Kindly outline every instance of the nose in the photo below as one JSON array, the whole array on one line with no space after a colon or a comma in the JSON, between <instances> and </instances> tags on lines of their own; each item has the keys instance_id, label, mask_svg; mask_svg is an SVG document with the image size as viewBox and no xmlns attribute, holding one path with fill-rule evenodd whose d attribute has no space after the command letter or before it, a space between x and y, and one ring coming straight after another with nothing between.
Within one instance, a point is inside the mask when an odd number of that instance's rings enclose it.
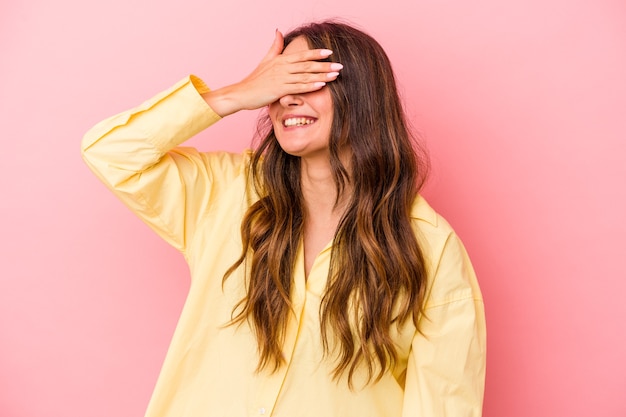
<instances>
[{"instance_id":1,"label":"nose","mask_svg":"<svg viewBox=\"0 0 626 417\"><path fill-rule=\"evenodd\" d=\"M284 107L295 106L301 105L303 101L302 100L301 96L297 94L289 94L291 95L286 95L282 97L279 99L279 103Z\"/></svg>"}]
</instances>

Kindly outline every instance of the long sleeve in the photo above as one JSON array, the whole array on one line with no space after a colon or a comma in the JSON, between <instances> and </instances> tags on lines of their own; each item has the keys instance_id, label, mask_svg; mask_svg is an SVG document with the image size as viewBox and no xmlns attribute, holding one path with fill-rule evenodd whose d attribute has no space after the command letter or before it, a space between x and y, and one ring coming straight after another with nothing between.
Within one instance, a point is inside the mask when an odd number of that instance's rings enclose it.
<instances>
[{"instance_id":1,"label":"long sleeve","mask_svg":"<svg viewBox=\"0 0 626 417\"><path fill-rule=\"evenodd\" d=\"M200 94L209 90L198 77L189 76L167 90L157 95L139 106L109 118L97 124L85 134L82 144L82 155L89 168L134 212L161 236L180 251L184 251L195 230L195 225L210 198L212 177L211 168L204 155L191 148L174 148L221 118L207 105ZM222 158L235 157L224 154Z\"/></svg>"},{"instance_id":2,"label":"long sleeve","mask_svg":"<svg viewBox=\"0 0 626 417\"><path fill-rule=\"evenodd\" d=\"M483 303L474 272L466 252L461 242L455 234L451 233L445 241L441 254L435 268L432 289L425 305L425 316L420 320L419 329L412 342L407 369L403 410L403 417L478 417L482 415L485 372L486 340L486 330Z\"/></svg>"},{"instance_id":3,"label":"long sleeve","mask_svg":"<svg viewBox=\"0 0 626 417\"><path fill-rule=\"evenodd\" d=\"M388 373L379 382L355 391L331 378L333 363L324 359L319 322L319 305L328 277L331 255L331 244L319 254L308 278L304 278L304 252L301 244L296 260L294 292L298 297L299 319L289 321L287 331L291 352L286 358L288 363L273 374L257 372L258 354L254 332L245 326L224 326L232 317L233 307L245 294L246 283L244 268L239 268L222 286L224 273L241 253L240 227L242 218L257 198L246 171L250 154L206 153L178 146L220 118L199 95L207 89L200 80L190 77L139 106L99 123L85 135L82 148L85 161L98 177L134 212L168 242L183 252L190 267L192 285L146 415L150 417L196 416L209 411L214 415L245 416L266 414L275 416L450 417L479 417L481 412L484 377L485 332L482 300L471 265L461 243L447 223L436 214L421 197L417 199L412 215L429 263L429 275L425 313L416 332L412 321L396 338L402 352L397 375Z\"/></svg>"}]
</instances>

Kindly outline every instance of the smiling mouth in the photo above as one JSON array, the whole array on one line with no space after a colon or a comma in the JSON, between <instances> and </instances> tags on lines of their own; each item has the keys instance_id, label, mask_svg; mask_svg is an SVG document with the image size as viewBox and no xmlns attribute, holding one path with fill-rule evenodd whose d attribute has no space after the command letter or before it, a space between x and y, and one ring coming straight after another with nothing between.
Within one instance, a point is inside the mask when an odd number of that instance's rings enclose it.
<instances>
[{"instance_id":1,"label":"smiling mouth","mask_svg":"<svg viewBox=\"0 0 626 417\"><path fill-rule=\"evenodd\" d=\"M286 127L295 127L309 125L315 123L316 119L312 118L302 117L296 117L292 118L285 119L282 124Z\"/></svg>"}]
</instances>

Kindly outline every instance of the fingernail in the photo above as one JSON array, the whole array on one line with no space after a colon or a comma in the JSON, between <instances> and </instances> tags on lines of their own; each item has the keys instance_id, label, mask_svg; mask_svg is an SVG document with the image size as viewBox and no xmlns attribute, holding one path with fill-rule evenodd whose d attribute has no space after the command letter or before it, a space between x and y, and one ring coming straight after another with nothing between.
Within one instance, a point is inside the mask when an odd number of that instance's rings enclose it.
<instances>
[{"instance_id":1,"label":"fingernail","mask_svg":"<svg viewBox=\"0 0 626 417\"><path fill-rule=\"evenodd\" d=\"M341 70L343 67L343 65L339 63L332 63L330 66L331 70Z\"/></svg>"},{"instance_id":2,"label":"fingernail","mask_svg":"<svg viewBox=\"0 0 626 417\"><path fill-rule=\"evenodd\" d=\"M320 88L326 85L326 83L324 82L315 82L314 85L316 88Z\"/></svg>"},{"instance_id":3,"label":"fingernail","mask_svg":"<svg viewBox=\"0 0 626 417\"><path fill-rule=\"evenodd\" d=\"M327 77L329 78L333 78L338 76L339 74L339 72L329 72L331 73L327 73Z\"/></svg>"},{"instance_id":4,"label":"fingernail","mask_svg":"<svg viewBox=\"0 0 626 417\"><path fill-rule=\"evenodd\" d=\"M326 57L332 54L334 52L332 51L327 49L323 49L320 51L320 55L324 57Z\"/></svg>"}]
</instances>

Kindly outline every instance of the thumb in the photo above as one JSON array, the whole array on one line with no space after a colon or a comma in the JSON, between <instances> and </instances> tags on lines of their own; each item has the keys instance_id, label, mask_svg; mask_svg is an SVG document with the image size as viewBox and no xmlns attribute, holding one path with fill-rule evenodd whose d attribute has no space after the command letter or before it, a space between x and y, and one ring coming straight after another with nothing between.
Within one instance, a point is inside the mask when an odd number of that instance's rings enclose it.
<instances>
[{"instance_id":1,"label":"thumb","mask_svg":"<svg viewBox=\"0 0 626 417\"><path fill-rule=\"evenodd\" d=\"M275 37L271 46L269 50L263 60L265 61L273 58L281 54L284 47L284 41L283 34L276 28Z\"/></svg>"}]
</instances>

